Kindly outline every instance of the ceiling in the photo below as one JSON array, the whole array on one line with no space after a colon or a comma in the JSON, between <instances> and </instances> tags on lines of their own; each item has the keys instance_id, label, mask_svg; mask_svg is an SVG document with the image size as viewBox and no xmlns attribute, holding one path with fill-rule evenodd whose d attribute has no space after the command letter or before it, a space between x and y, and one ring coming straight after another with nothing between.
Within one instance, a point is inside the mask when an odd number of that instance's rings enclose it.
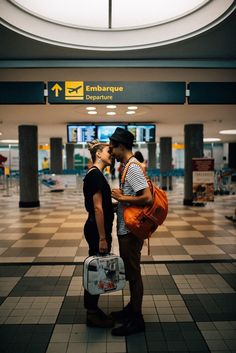
<instances>
[{"instance_id":1,"label":"ceiling","mask_svg":"<svg viewBox=\"0 0 236 353\"><path fill-rule=\"evenodd\" d=\"M236 81L236 43L235 39L236 29L236 10L231 15L218 25L203 33L177 43L145 49L122 51L96 51L67 48L44 43L24 36L2 25L0 27L0 81L34 81L41 80L45 82L49 81L81 79L91 81L186 81ZM0 130L2 134L1 139L12 139L17 138L17 126L21 124L38 124L40 143L47 143L50 137L62 137L66 143L66 122L127 122L157 122L157 139L161 136L173 136L173 142L184 142L184 125L190 123L204 123L204 137L220 137L223 142L236 141L236 135L219 135L219 130L236 128L236 105L138 105L137 114L130 116L126 115L127 106L123 105L117 106L115 118L106 116L107 109L105 105L97 105L98 116L88 116L85 105L44 105L27 105L16 106L4 105L0 106Z\"/></svg>"}]
</instances>

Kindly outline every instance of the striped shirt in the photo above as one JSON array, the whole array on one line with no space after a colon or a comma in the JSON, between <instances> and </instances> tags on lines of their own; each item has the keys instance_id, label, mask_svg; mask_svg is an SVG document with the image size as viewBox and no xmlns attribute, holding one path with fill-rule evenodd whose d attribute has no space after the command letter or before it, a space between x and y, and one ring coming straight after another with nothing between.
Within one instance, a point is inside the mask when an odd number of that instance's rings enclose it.
<instances>
[{"instance_id":1,"label":"striped shirt","mask_svg":"<svg viewBox=\"0 0 236 353\"><path fill-rule=\"evenodd\" d=\"M143 172L141 168L136 164L131 164L128 169L125 179L124 185L120 185L121 190L122 190L124 195L126 195L135 196L137 192L144 189L148 187L148 184ZM124 203L120 202L118 203L117 216L117 234L120 235L124 235L130 232L126 226L124 222L123 215L123 207ZM128 162L132 162L133 161L138 162L136 158L132 157ZM123 171L124 169L127 162L123 165ZM126 206L129 203L125 203Z\"/></svg>"}]
</instances>

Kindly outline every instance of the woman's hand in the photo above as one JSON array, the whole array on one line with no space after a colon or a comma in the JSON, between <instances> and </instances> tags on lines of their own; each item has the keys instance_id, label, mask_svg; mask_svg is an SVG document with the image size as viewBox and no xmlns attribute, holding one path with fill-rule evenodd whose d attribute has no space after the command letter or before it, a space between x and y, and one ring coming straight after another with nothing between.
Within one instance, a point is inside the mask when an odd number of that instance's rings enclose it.
<instances>
[{"instance_id":1,"label":"woman's hand","mask_svg":"<svg viewBox=\"0 0 236 353\"><path fill-rule=\"evenodd\" d=\"M108 251L108 247L107 242L105 238L103 238L99 240L99 252L102 253L107 253Z\"/></svg>"}]
</instances>

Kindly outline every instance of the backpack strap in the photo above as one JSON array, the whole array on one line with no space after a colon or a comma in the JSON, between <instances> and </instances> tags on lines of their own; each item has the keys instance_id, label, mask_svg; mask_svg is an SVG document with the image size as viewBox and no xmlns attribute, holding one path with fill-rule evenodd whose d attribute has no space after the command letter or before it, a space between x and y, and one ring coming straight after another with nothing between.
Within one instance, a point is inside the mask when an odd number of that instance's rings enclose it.
<instances>
[{"instance_id":1,"label":"backpack strap","mask_svg":"<svg viewBox=\"0 0 236 353\"><path fill-rule=\"evenodd\" d=\"M123 171L121 180L121 184L124 185L125 181L125 178L128 171L128 169L131 164L135 164L139 166L143 172L143 169L141 163L137 161L131 161L127 163Z\"/></svg>"}]
</instances>

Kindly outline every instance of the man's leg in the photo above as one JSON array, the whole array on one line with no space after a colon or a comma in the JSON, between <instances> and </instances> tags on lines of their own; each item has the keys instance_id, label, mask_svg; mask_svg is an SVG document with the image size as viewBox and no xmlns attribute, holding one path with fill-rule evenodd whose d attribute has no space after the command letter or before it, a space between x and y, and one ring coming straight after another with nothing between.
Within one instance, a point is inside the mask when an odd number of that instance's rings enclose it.
<instances>
[{"instance_id":1,"label":"man's leg","mask_svg":"<svg viewBox=\"0 0 236 353\"><path fill-rule=\"evenodd\" d=\"M144 323L142 315L143 286L141 274L141 268L140 264L141 256L141 252L143 244L143 240L136 237L131 233L124 236L120 236L119 239L120 256L122 257L125 266L126 278L129 282L130 290L130 303L123 309L124 313L124 318L126 321L124 325L118 328L112 330L112 335L127 335L139 332L144 331ZM116 319L115 312L113 314Z\"/></svg>"}]
</instances>

